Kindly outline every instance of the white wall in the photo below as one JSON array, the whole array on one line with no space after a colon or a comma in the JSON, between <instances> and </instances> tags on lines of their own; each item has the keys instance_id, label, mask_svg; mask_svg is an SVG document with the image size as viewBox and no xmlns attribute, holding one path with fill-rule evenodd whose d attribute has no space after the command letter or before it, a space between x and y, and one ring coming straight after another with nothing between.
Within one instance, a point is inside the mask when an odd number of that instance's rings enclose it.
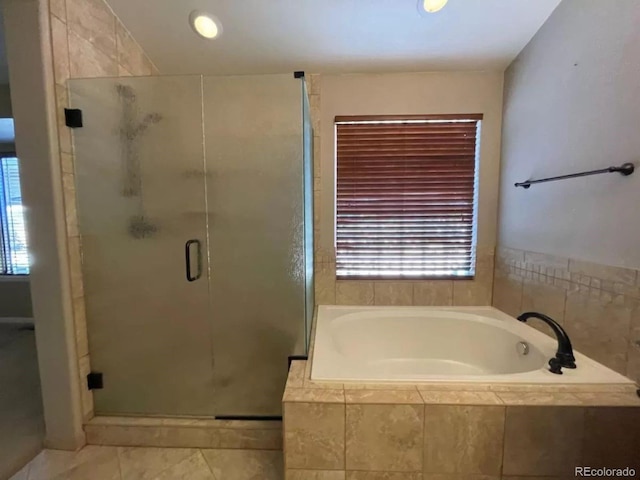
<instances>
[{"instance_id":1,"label":"white wall","mask_svg":"<svg viewBox=\"0 0 640 480\"><path fill-rule=\"evenodd\" d=\"M10 118L13 116L11 104L10 93L10 88L8 84L0 84L0 118Z\"/></svg>"},{"instance_id":2,"label":"white wall","mask_svg":"<svg viewBox=\"0 0 640 480\"><path fill-rule=\"evenodd\" d=\"M502 161L499 243L504 246L586 260L601 264L640 268L640 250L637 245L640 234L640 173L624 178L617 173L537 185L527 190L513 187L514 182L635 162L640 168L640 27L640 3L636 0L618 0L614 2L564 0L506 73Z\"/></svg>"},{"instance_id":3,"label":"white wall","mask_svg":"<svg viewBox=\"0 0 640 480\"><path fill-rule=\"evenodd\" d=\"M84 433L82 427L82 412L73 318L66 244L65 221L60 164L56 126L55 98L50 40L49 7L47 0L3 0L3 7L8 60L10 64L11 94L15 123L17 153L21 161L23 203L26 209L26 221L31 261L30 276L36 339L46 431L45 445L50 448L74 450L84 444Z\"/></svg>"},{"instance_id":4,"label":"white wall","mask_svg":"<svg viewBox=\"0 0 640 480\"><path fill-rule=\"evenodd\" d=\"M18 276L20 277L0 277L0 320L3 318L28 318L32 317L32 311L30 290L29 277Z\"/></svg>"},{"instance_id":5,"label":"white wall","mask_svg":"<svg viewBox=\"0 0 640 480\"><path fill-rule=\"evenodd\" d=\"M502 108L503 74L499 72L445 72L438 73L345 75L322 75L321 97L321 189L320 248L329 251L333 249L335 205L335 141L334 118L339 115L416 114L484 113L481 142L478 231L478 247L495 247L496 237L498 186Z\"/></svg>"}]
</instances>

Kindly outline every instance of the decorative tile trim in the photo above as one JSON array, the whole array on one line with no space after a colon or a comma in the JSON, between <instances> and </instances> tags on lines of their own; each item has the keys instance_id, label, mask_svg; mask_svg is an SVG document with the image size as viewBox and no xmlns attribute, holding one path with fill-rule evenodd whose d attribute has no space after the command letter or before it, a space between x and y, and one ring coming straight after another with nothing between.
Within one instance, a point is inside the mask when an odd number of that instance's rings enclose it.
<instances>
[{"instance_id":1,"label":"decorative tile trim","mask_svg":"<svg viewBox=\"0 0 640 480\"><path fill-rule=\"evenodd\" d=\"M565 258L535 252L531 252L500 246L496 249L496 259L495 266L496 272L504 274L511 274L521 278L526 282L540 283L554 285L565 290L575 290L586 287L590 292L601 291L627 296L631 298L640 299L640 271L631 269L593 263L575 259Z\"/></svg>"},{"instance_id":2,"label":"decorative tile trim","mask_svg":"<svg viewBox=\"0 0 640 480\"><path fill-rule=\"evenodd\" d=\"M574 347L607 366L640 383L640 356L634 342L640 341L640 270L597 264L580 260L547 255L500 246L496 250L494 306L512 315L518 315L524 309L536 308L541 311L553 311L555 319L570 328L574 334ZM548 333L546 328L540 331Z\"/></svg>"}]
</instances>

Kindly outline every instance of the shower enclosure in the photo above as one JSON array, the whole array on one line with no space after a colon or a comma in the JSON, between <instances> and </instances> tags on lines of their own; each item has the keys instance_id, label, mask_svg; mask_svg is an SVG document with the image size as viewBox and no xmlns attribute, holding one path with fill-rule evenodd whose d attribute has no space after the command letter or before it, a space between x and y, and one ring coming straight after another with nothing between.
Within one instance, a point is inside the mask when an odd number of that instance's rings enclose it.
<instances>
[{"instance_id":1,"label":"shower enclosure","mask_svg":"<svg viewBox=\"0 0 640 480\"><path fill-rule=\"evenodd\" d=\"M259 418L281 415L281 397L287 373L289 355L305 355L313 307L312 288L312 134L305 80L289 75L217 77L187 76L134 77L69 80L70 107L82 110L83 126L74 130L75 172L84 287L92 371L103 375L103 388L94 391L96 414L114 414Z\"/></svg>"}]
</instances>

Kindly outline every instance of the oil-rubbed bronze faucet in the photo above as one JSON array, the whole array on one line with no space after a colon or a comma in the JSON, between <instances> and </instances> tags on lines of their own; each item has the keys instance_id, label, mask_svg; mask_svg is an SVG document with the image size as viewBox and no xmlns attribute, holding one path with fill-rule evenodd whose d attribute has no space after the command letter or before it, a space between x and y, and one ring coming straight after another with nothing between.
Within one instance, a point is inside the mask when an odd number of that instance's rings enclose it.
<instances>
[{"instance_id":1,"label":"oil-rubbed bronze faucet","mask_svg":"<svg viewBox=\"0 0 640 480\"><path fill-rule=\"evenodd\" d=\"M571 343L566 331L554 320L546 315L536 312L526 312L517 317L518 321L525 322L530 318L537 318L548 324L552 329L558 341L558 348L555 357L549 360L549 370L555 374L562 374L562 368L576 369L576 366Z\"/></svg>"}]
</instances>

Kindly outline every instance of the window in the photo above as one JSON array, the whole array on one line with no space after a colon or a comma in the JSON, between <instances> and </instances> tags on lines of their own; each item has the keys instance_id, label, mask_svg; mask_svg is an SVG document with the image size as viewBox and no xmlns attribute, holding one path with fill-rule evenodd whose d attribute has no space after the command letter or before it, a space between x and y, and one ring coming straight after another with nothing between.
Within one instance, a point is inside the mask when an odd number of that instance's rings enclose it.
<instances>
[{"instance_id":1,"label":"window","mask_svg":"<svg viewBox=\"0 0 640 480\"><path fill-rule=\"evenodd\" d=\"M0 157L0 275L23 275L29 273L29 268L24 217L23 212L18 159L14 157Z\"/></svg>"},{"instance_id":2,"label":"window","mask_svg":"<svg viewBox=\"0 0 640 480\"><path fill-rule=\"evenodd\" d=\"M336 117L337 176L336 229L337 278L473 278L475 271L476 220L477 214L477 178L481 114L472 115Z\"/></svg>"}]
</instances>

